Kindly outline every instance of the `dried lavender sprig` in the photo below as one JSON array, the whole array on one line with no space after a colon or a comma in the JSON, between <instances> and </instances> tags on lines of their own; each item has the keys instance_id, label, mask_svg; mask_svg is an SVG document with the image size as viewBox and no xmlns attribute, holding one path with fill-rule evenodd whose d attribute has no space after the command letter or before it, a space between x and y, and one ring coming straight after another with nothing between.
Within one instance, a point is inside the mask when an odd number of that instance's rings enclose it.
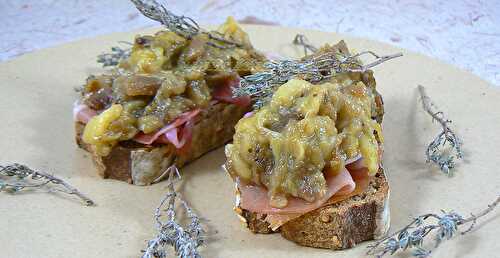
<instances>
[{"instance_id":1,"label":"dried lavender sprig","mask_svg":"<svg viewBox=\"0 0 500 258\"><path fill-rule=\"evenodd\" d=\"M111 47L111 53L105 53L98 55L97 60L97 62L102 64L103 67L111 66L115 66L119 64L121 60L123 60L129 57L131 53L131 48L127 48L123 49L117 46L113 46L115 47Z\"/></svg>"},{"instance_id":2,"label":"dried lavender sprig","mask_svg":"<svg viewBox=\"0 0 500 258\"><path fill-rule=\"evenodd\" d=\"M190 39L194 36L200 33L203 33L208 35L210 39L217 41L220 43L208 42L209 45L220 48L233 47L241 47L241 44L223 38L223 36L215 32L209 32L205 31L198 25L196 21L189 17L176 15L168 10L165 5L161 4L154 0L131 0L138 10L145 16L151 19L159 22L169 30L185 38ZM226 45L218 44L222 43Z\"/></svg>"},{"instance_id":3,"label":"dried lavender sprig","mask_svg":"<svg viewBox=\"0 0 500 258\"><path fill-rule=\"evenodd\" d=\"M308 51L310 51L313 53L317 51L318 50L316 47L309 43L309 41L305 35L301 34L297 34L292 42L295 45L299 46L303 46L304 52L304 56L306 56L308 55Z\"/></svg>"},{"instance_id":4,"label":"dried lavender sprig","mask_svg":"<svg viewBox=\"0 0 500 258\"><path fill-rule=\"evenodd\" d=\"M442 241L451 239L456 233L461 228L469 223L469 228L461 232L462 235L470 231L475 225L478 218L482 217L493 211L496 206L500 203L500 194L494 202L489 205L486 209L475 215L471 213L470 217L466 218L455 212L448 212L442 211L443 215L439 215L431 213L419 216L412 220L407 226L380 240L369 246L368 254L380 258L387 254L391 255L399 251L403 251L409 249L413 250L412 255L419 258L427 257L431 254L431 250L427 250L422 247L424 238L432 232L436 232L435 239L435 248L439 246Z\"/></svg>"},{"instance_id":5,"label":"dried lavender sprig","mask_svg":"<svg viewBox=\"0 0 500 258\"><path fill-rule=\"evenodd\" d=\"M151 19L159 22L164 25L167 29L180 35L184 37L189 38L199 33L200 29L199 25L192 19L188 17L184 16L178 16L167 10L165 6L161 4L154 0L131 0L138 10L145 16Z\"/></svg>"},{"instance_id":6,"label":"dried lavender sprig","mask_svg":"<svg viewBox=\"0 0 500 258\"><path fill-rule=\"evenodd\" d=\"M175 183L181 180L179 171L175 165L167 168L168 176L168 192L162 200L156 210L154 215L158 231L158 235L153 239L148 241L148 245L142 257L144 258L163 257L167 257L167 253L166 246L172 246L178 257L186 258L191 257L201 257L197 249L204 241L204 236L205 232L201 225L199 217L194 212L188 204L181 198L180 194L175 191ZM176 222L175 202L177 198L186 212L187 216L192 220L186 229ZM163 210L166 220L161 220Z\"/></svg>"},{"instance_id":7,"label":"dried lavender sprig","mask_svg":"<svg viewBox=\"0 0 500 258\"><path fill-rule=\"evenodd\" d=\"M58 191L69 194L78 196L83 201L85 205L90 206L95 205L94 201L93 201L77 189L58 177L39 171L34 170L25 165L14 163L9 165L0 165L0 175L11 177L16 179L16 183L9 183L0 179L0 191L7 191L13 193L18 192L25 188L39 188L51 184L59 186L61 188L54 187L49 190ZM40 181L37 183L32 183L35 181Z\"/></svg>"},{"instance_id":8,"label":"dried lavender sprig","mask_svg":"<svg viewBox=\"0 0 500 258\"><path fill-rule=\"evenodd\" d=\"M239 86L232 89L233 97L251 96L255 102L254 107L259 108L269 100L276 87L285 83L291 79L297 77L315 83L330 78L340 73L355 72L364 72L373 67L386 61L402 56L402 52L392 55L380 56L371 51L366 51L353 55L347 55L334 50L326 52L316 56L311 56L303 60L284 60L278 61L272 60L264 64L265 71L246 76L241 80ZM364 65L359 61L359 57L365 55L370 55L376 58L374 61Z\"/></svg>"},{"instance_id":9,"label":"dried lavender sprig","mask_svg":"<svg viewBox=\"0 0 500 258\"><path fill-rule=\"evenodd\" d=\"M436 164L445 175L452 176L453 174L452 168L455 168L455 158L459 159L463 158L463 153L461 147L462 143L455 133L450 129L449 125L452 121L445 118L443 112L439 111L434 111L438 109L426 93L425 89L422 85L418 85L418 87L421 97L423 108L433 119L433 121L437 121L441 126L442 130L433 140L428 146L426 150L426 154L427 162L432 162ZM454 151L454 155L446 153L443 149L449 146Z\"/></svg>"}]
</instances>

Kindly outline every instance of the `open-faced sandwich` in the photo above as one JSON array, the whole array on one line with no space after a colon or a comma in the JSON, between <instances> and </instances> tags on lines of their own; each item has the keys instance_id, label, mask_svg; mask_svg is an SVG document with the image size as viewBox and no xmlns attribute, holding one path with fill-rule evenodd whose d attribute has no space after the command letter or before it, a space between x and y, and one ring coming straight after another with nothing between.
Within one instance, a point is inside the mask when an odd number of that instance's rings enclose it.
<instances>
[{"instance_id":1,"label":"open-faced sandwich","mask_svg":"<svg viewBox=\"0 0 500 258\"><path fill-rule=\"evenodd\" d=\"M247 35L231 17L216 31L209 33L200 33L191 37L183 37L171 31L161 31L152 36L137 36L129 57L121 61L116 69L108 74L89 77L74 108L77 144L91 153L98 170L103 177L123 180L138 185L147 185L160 180L165 169L174 163L180 167L230 140L233 135L235 123L250 109L250 101L248 97L232 98L231 88L238 84L240 76L252 74L261 66L265 58L253 48ZM224 40L213 39L214 35Z\"/></svg>"},{"instance_id":2,"label":"open-faced sandwich","mask_svg":"<svg viewBox=\"0 0 500 258\"><path fill-rule=\"evenodd\" d=\"M237 123L233 143L225 146L227 160L225 167L235 183L236 189L236 211L249 229L257 233L281 232L282 236L301 245L324 248L339 249L349 248L362 241L372 239L385 234L389 224L389 213L388 209L389 187L381 163L383 137L381 130L383 111L383 100L376 90L372 70L338 74L328 79L313 84L301 79L292 79L278 88L267 103L259 109L248 114ZM347 51L346 45L342 42L332 47L324 48L314 55L319 55L323 51Z\"/></svg>"}]
</instances>

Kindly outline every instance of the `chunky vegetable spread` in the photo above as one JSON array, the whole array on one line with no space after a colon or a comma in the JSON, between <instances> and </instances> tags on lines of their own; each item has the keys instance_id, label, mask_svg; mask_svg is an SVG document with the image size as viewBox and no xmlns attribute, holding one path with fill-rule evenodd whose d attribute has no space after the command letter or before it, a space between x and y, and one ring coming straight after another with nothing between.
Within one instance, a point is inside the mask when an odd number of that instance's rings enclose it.
<instances>
[{"instance_id":1,"label":"chunky vegetable spread","mask_svg":"<svg viewBox=\"0 0 500 258\"><path fill-rule=\"evenodd\" d=\"M111 75L91 76L82 90L82 104L86 107L79 109L95 111L96 115L88 121L83 136L84 142L91 144L99 155L106 156L114 145L121 141L129 140L138 137L138 142L150 142L148 136L175 122L180 116L186 117L186 113L195 110L205 109L215 101L228 102L243 105L249 105L249 99L235 99L231 97L230 86L238 83L239 77L253 73L258 70L265 58L257 52L250 43L247 35L231 17L215 32L226 40L238 43L237 47L228 43L220 42L215 44L208 34L201 33L188 39L169 31L161 31L152 36L140 36L136 38L130 56L119 64L119 71Z\"/></svg>"},{"instance_id":2,"label":"chunky vegetable spread","mask_svg":"<svg viewBox=\"0 0 500 258\"><path fill-rule=\"evenodd\" d=\"M362 155L362 160L370 175L374 175L378 170L380 161L378 139L382 139L380 124L372 118L375 117L376 95L373 88L366 85L360 80L361 73L350 73L336 76L329 81L321 84L312 84L306 81L294 79L279 87L269 103L253 114L242 119L237 124L233 145L228 147L229 172L244 185L253 185L267 188L271 207L282 208L288 205L289 197L297 197L310 202L314 202L324 197L328 190L328 179L346 171L345 166L348 160L359 159Z\"/></svg>"}]
</instances>

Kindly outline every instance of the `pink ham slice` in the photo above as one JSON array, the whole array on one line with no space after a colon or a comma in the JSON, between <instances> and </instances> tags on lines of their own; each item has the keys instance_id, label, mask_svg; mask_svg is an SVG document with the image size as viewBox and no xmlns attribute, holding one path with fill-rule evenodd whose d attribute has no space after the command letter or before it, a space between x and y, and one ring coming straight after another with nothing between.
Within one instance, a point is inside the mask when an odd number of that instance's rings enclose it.
<instances>
[{"instance_id":1,"label":"pink ham slice","mask_svg":"<svg viewBox=\"0 0 500 258\"><path fill-rule=\"evenodd\" d=\"M177 137L178 133L177 129L182 125L194 119L194 117L202 110L196 109L191 111L183 113L173 122L165 126L155 133L149 134L140 133L136 135L133 140L140 143L149 145L151 144L161 137L160 142L164 142L167 140L178 148L181 148L189 139L183 140L179 140ZM175 132L170 132L171 130L175 130ZM184 136L188 134L183 133Z\"/></svg>"},{"instance_id":2,"label":"pink ham slice","mask_svg":"<svg viewBox=\"0 0 500 258\"><path fill-rule=\"evenodd\" d=\"M346 165L346 167L351 174L351 176L355 179L365 177L365 175L368 171L368 170L364 163L362 158L357 160L356 161Z\"/></svg>"},{"instance_id":3,"label":"pink ham slice","mask_svg":"<svg viewBox=\"0 0 500 258\"><path fill-rule=\"evenodd\" d=\"M225 84L220 86L216 88L212 94L212 96L215 100L219 100L223 102L230 103L240 106L245 107L249 106L251 102L251 100L249 96L244 96L236 98L235 99L232 95L232 88L235 87L239 87L239 81L240 81L239 77L235 77L235 78L227 80Z\"/></svg>"},{"instance_id":4,"label":"pink ham slice","mask_svg":"<svg viewBox=\"0 0 500 258\"><path fill-rule=\"evenodd\" d=\"M73 114L74 120L85 124L88 123L91 118L97 115L97 111L96 111L92 109L88 106L84 104L75 103L73 109Z\"/></svg>"},{"instance_id":5,"label":"pink ham slice","mask_svg":"<svg viewBox=\"0 0 500 258\"><path fill-rule=\"evenodd\" d=\"M186 140L186 138L179 139L179 135L178 131L180 131L176 128L172 128L172 129L168 131L163 135L162 136L166 138L167 138L168 142L172 143L177 149L180 149L185 144Z\"/></svg>"},{"instance_id":6,"label":"pink ham slice","mask_svg":"<svg viewBox=\"0 0 500 258\"><path fill-rule=\"evenodd\" d=\"M350 173L355 182L356 186L354 190L350 193L345 195L339 195L338 193L334 195L326 202L322 206L333 204L347 199L355 195L363 193L369 185L370 179L367 172L368 172L367 168L362 168L358 170L349 170ZM266 214L265 221L269 223L269 227L273 230L277 230L281 226L289 221L299 217L305 213L296 213L294 214Z\"/></svg>"},{"instance_id":7,"label":"pink ham slice","mask_svg":"<svg viewBox=\"0 0 500 258\"><path fill-rule=\"evenodd\" d=\"M240 185L241 199L241 207L244 209L262 214L303 214L320 207L334 195L346 195L353 191L355 187L355 183L348 170L344 168L336 176L326 176L327 187L327 193L320 199L312 203L307 202L302 199L293 197L288 199L288 205L283 208L275 208L269 205L269 198L267 189L259 186L245 185Z\"/></svg>"},{"instance_id":8,"label":"pink ham slice","mask_svg":"<svg viewBox=\"0 0 500 258\"><path fill-rule=\"evenodd\" d=\"M191 111L181 114L178 118L155 133L149 134L140 133L132 140L144 144L152 144L153 142L162 143L171 143L178 149L183 149L184 152L188 150L187 146L191 141L192 133L192 129L194 125L194 119L201 110L199 108ZM90 119L98 114L98 112L83 104L79 104L75 103L73 111L74 120L85 124L89 122ZM213 102L216 104L217 100Z\"/></svg>"},{"instance_id":9,"label":"pink ham slice","mask_svg":"<svg viewBox=\"0 0 500 258\"><path fill-rule=\"evenodd\" d=\"M181 142L183 142L183 146L180 146L180 148L178 148L178 152L184 154L188 153L190 149L191 146L192 136L194 125L194 120L192 119L187 121L183 128Z\"/></svg>"},{"instance_id":10,"label":"pink ham slice","mask_svg":"<svg viewBox=\"0 0 500 258\"><path fill-rule=\"evenodd\" d=\"M162 143L166 144L170 143L173 144L180 153L186 153L189 149L190 144L192 139L192 132L194 124L193 120L188 120L184 126L173 128L160 136L153 142L158 143Z\"/></svg>"},{"instance_id":11,"label":"pink ham slice","mask_svg":"<svg viewBox=\"0 0 500 258\"><path fill-rule=\"evenodd\" d=\"M248 112L244 114L244 118L245 118L249 117L253 115L253 112Z\"/></svg>"}]
</instances>

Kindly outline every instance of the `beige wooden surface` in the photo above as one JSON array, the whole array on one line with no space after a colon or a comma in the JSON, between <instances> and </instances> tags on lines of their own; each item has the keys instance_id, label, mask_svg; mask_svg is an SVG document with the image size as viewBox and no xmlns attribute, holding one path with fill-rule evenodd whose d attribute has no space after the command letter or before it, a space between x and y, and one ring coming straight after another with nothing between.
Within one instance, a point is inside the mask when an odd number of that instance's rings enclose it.
<instances>
[{"instance_id":1,"label":"beige wooden surface","mask_svg":"<svg viewBox=\"0 0 500 258\"><path fill-rule=\"evenodd\" d=\"M146 241L154 236L153 212L166 190L165 182L148 187L139 187L112 180L103 180L98 177L89 156L75 145L73 137L72 104L76 96L73 88L84 83L85 76L101 71L96 62L96 56L120 40L130 40L135 33L122 33L86 40L28 54L0 65L0 116L2 120L0 124L0 162L17 161L64 177L98 203L97 207L84 207L77 199L62 195L26 192L15 196L0 192L0 257L138 257L146 246ZM259 49L294 56L302 52L289 44L297 32L305 33L315 45L345 39L350 47L359 50L372 50L384 55L402 50L405 56L374 68L378 86L385 100L384 134L386 139L384 162L391 186L391 213L393 229L403 226L412 216L452 208L465 215L482 209L500 193L500 155L498 131L500 127L500 91L475 76L435 60L380 43L328 33L271 27L246 26L254 45ZM364 257L366 243L346 251L332 251L301 247L285 240L278 235L255 235L243 228L232 210L233 200L233 185L220 167L225 159L221 148L210 153L183 169L184 179L183 190L185 197L204 218L209 234L207 247L202 248L202 254L207 257ZM464 141L465 160L457 168L455 177L447 178L425 163L424 150L426 145L440 130L422 110L416 88L418 84L426 85L428 93L453 122L453 126ZM434 257L499 257L500 215L498 211L481 221L474 231L444 244L435 251Z\"/></svg>"}]
</instances>

